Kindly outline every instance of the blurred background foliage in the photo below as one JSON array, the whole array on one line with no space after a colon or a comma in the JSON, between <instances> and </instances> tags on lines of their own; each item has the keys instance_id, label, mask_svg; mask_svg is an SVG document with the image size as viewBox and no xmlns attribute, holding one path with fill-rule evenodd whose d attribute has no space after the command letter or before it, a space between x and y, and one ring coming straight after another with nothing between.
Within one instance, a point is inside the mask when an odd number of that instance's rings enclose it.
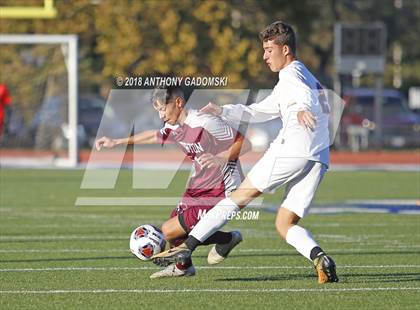
<instances>
[{"instance_id":1,"label":"blurred background foliage","mask_svg":"<svg viewBox=\"0 0 420 310\"><path fill-rule=\"evenodd\" d=\"M319 78L326 85L331 87L334 70L333 63L333 26L335 22L384 21L388 30L388 50L385 86L392 86L392 44L400 44L403 52L402 69L402 90L420 83L420 45L418 41L420 30L420 0L305 0L292 1L284 0L268 1L246 0L216 1L180 0L176 1L104 0L55 0L58 16L53 19L0 19L0 33L77 34L79 38L79 86L82 91L100 91L101 87L109 87L117 76L149 76L161 74L172 74L182 76L228 76L230 88L271 88L276 82L275 75L265 68L262 58L262 47L257 35L266 25L277 20L286 21L295 27L298 38L298 56ZM9 47L1 46L1 61L16 64L1 70L0 81L21 77L37 81L29 66L19 65L21 56ZM42 5L43 0L0 0L0 6L25 4ZM33 85L28 83L27 90L19 95L28 96ZM49 48L41 47L39 53L48 53ZM369 77L363 83L370 83Z\"/></svg>"}]
</instances>

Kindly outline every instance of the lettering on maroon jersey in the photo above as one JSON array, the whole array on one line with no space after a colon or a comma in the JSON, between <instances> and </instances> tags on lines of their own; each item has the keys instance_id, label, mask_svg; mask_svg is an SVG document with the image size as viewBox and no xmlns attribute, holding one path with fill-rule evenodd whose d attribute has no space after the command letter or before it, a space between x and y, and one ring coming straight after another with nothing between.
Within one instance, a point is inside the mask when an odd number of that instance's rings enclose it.
<instances>
[{"instance_id":1,"label":"lettering on maroon jersey","mask_svg":"<svg viewBox=\"0 0 420 310\"><path fill-rule=\"evenodd\" d=\"M178 142L186 149L188 153L192 153L196 154L203 153L204 151L204 149L200 143L201 142L193 143L188 143L181 141Z\"/></svg>"}]
</instances>

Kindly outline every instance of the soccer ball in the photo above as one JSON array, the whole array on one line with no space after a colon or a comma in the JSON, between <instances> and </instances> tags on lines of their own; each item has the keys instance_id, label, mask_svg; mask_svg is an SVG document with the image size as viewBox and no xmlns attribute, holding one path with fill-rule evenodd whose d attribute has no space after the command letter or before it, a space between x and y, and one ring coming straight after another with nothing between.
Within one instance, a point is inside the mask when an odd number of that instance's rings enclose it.
<instances>
[{"instance_id":1,"label":"soccer ball","mask_svg":"<svg viewBox=\"0 0 420 310\"><path fill-rule=\"evenodd\" d=\"M152 225L146 224L138 227L131 233L129 245L131 251L135 256L141 260L146 261L150 260L153 255L160 253L164 249L166 243L163 234L160 229Z\"/></svg>"}]
</instances>

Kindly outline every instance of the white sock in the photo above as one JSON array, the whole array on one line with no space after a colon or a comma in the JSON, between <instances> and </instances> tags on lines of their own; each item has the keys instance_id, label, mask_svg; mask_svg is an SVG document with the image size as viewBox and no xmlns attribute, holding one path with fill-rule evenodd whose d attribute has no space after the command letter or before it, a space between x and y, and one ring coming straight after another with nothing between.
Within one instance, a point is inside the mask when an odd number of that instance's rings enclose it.
<instances>
[{"instance_id":1,"label":"white sock","mask_svg":"<svg viewBox=\"0 0 420 310\"><path fill-rule=\"evenodd\" d=\"M228 220L234 217L235 213L240 210L238 206L229 198L225 198L205 214L194 227L192 231L188 234L202 242L204 241L213 234L226 224Z\"/></svg>"},{"instance_id":2,"label":"white sock","mask_svg":"<svg viewBox=\"0 0 420 310\"><path fill-rule=\"evenodd\" d=\"M297 251L308 259L312 261L310 257L311 250L315 247L319 246L313 239L312 235L305 229L297 225L294 225L287 231L286 238L287 243L294 247Z\"/></svg>"}]
</instances>

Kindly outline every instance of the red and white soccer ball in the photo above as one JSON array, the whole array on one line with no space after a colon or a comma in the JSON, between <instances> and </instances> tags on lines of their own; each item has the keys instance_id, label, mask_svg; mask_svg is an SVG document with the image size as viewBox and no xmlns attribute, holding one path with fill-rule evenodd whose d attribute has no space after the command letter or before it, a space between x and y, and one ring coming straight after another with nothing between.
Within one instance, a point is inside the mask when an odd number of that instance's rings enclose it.
<instances>
[{"instance_id":1,"label":"red and white soccer ball","mask_svg":"<svg viewBox=\"0 0 420 310\"><path fill-rule=\"evenodd\" d=\"M150 260L152 256L159 253L164 250L166 243L163 234L160 229L152 225L146 224L138 227L132 232L129 243L131 252L138 258L141 260L146 261Z\"/></svg>"}]
</instances>

